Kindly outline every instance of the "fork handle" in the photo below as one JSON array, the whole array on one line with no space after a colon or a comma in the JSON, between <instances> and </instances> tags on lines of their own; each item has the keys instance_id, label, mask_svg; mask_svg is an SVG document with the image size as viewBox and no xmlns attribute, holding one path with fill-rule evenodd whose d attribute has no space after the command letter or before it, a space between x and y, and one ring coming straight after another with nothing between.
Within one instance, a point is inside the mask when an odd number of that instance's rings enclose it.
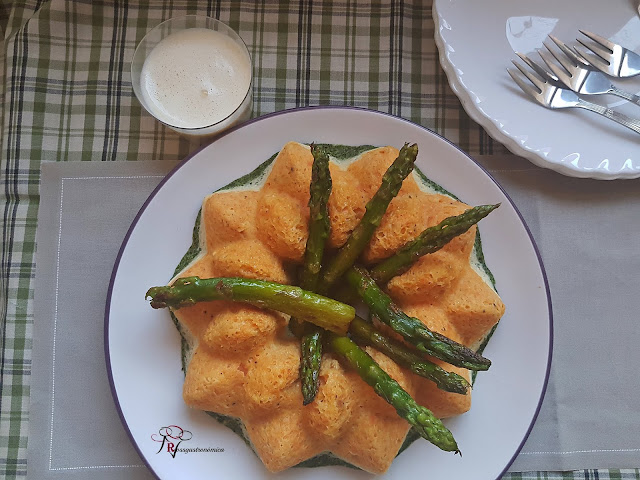
<instances>
[{"instance_id":1,"label":"fork handle","mask_svg":"<svg viewBox=\"0 0 640 480\"><path fill-rule=\"evenodd\" d=\"M616 122L632 130L637 133L640 133L640 120L630 117L606 107L582 100L579 100L576 106L599 114Z\"/></svg>"},{"instance_id":2,"label":"fork handle","mask_svg":"<svg viewBox=\"0 0 640 480\"><path fill-rule=\"evenodd\" d=\"M640 106L640 96L631 93L620 89L614 86L613 85L609 91L612 94L625 99L635 104Z\"/></svg>"}]
</instances>

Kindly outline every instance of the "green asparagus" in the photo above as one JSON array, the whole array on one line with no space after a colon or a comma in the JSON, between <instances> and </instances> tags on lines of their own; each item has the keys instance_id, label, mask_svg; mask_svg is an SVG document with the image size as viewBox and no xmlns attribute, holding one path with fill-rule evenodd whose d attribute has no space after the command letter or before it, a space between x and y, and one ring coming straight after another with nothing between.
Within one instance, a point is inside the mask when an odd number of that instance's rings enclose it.
<instances>
[{"instance_id":1,"label":"green asparagus","mask_svg":"<svg viewBox=\"0 0 640 480\"><path fill-rule=\"evenodd\" d=\"M221 278L201 279L197 277L187 277L178 279L170 286L153 287L147 291L145 298L150 298L152 308L168 308L176 309L204 301L227 300L247 303L263 308L268 308L282 312L340 334L346 334L349 324L355 315L355 309L348 305L304 290L298 287L266 281L241 278Z\"/></svg>"},{"instance_id":2,"label":"green asparagus","mask_svg":"<svg viewBox=\"0 0 640 480\"><path fill-rule=\"evenodd\" d=\"M471 208L459 215L446 218L437 225L427 228L415 239L405 245L393 255L375 266L370 272L373 279L380 284L385 284L393 277L403 273L407 270L423 255L433 253L440 249L455 237L464 233L498 207L500 203L493 205L482 205Z\"/></svg>"},{"instance_id":3,"label":"green asparagus","mask_svg":"<svg viewBox=\"0 0 640 480\"><path fill-rule=\"evenodd\" d=\"M307 405L313 401L317 394L319 386L319 376L321 367L323 350L322 345L323 338L322 329L310 323L304 323L303 335L300 341L301 349L301 358L300 369L301 387L303 398L303 405Z\"/></svg>"},{"instance_id":4,"label":"green asparagus","mask_svg":"<svg viewBox=\"0 0 640 480\"><path fill-rule=\"evenodd\" d=\"M322 275L320 293L326 293L335 283L355 262L369 242L375 230L379 226L389 204L398 193L404 180L413 169L418 152L418 148L416 144L409 146L405 144L396 159L383 176L381 186L367 204L365 213L345 243L327 266Z\"/></svg>"},{"instance_id":5,"label":"green asparagus","mask_svg":"<svg viewBox=\"0 0 640 480\"><path fill-rule=\"evenodd\" d=\"M379 224L391 200L396 196L402 185L403 180L411 171L417 155L417 145L405 146L400 150L398 157L384 174L381 185L376 193L366 206L366 211L361 221L329 265L321 278L315 280L315 290L325 295L347 268L352 265L367 245L375 229ZM319 376L322 332L318 329L306 326L301 344L302 350L301 372L303 396L305 405L312 401L317 391L317 380ZM329 219L326 207L322 210L320 201L312 202L314 194L319 197L326 177L330 178L328 171L328 156L325 176L320 173L312 177L310 189L310 212L311 218L309 239L312 239L311 227L316 220L318 234L329 233ZM315 267L321 266L315 247L310 253L308 243L305 255L305 266L309 260L308 273L316 273ZM325 160L320 160L321 152L314 152L314 168L318 162L319 171ZM314 234L314 243L322 241L322 247L326 238L316 239Z\"/></svg>"},{"instance_id":6,"label":"green asparagus","mask_svg":"<svg viewBox=\"0 0 640 480\"><path fill-rule=\"evenodd\" d=\"M361 318L356 316L350 325L349 332L356 341L372 346L386 355L399 365L420 376L430 379L441 389L453 393L466 394L470 385L463 377L453 372L448 371L414 353L401 343L386 336L374 328L372 324Z\"/></svg>"},{"instance_id":7,"label":"green asparagus","mask_svg":"<svg viewBox=\"0 0 640 480\"><path fill-rule=\"evenodd\" d=\"M458 446L452 434L430 410L416 403L414 399L394 380L363 350L347 337L338 335L328 332L327 337L328 345L331 350L345 360L350 366L356 370L363 380L371 386L377 394L394 407L397 413L411 424L421 436L443 450L460 453Z\"/></svg>"},{"instance_id":8,"label":"green asparagus","mask_svg":"<svg viewBox=\"0 0 640 480\"><path fill-rule=\"evenodd\" d=\"M473 370L487 370L491 364L489 360L465 346L427 328L419 319L408 316L396 305L388 295L381 290L365 269L358 267L352 267L345 273L345 278L351 287L355 289L374 315L402 336L419 350L423 352L457 366Z\"/></svg>"},{"instance_id":9,"label":"green asparagus","mask_svg":"<svg viewBox=\"0 0 640 480\"><path fill-rule=\"evenodd\" d=\"M315 291L318 283L326 241L330 232L330 221L328 209L328 203L332 188L332 181L329 168L329 156L319 147L312 143L311 150L314 158L310 188L309 208L310 218L308 229L309 233L304 256L303 268L300 278L300 287L306 290Z\"/></svg>"},{"instance_id":10,"label":"green asparagus","mask_svg":"<svg viewBox=\"0 0 640 480\"><path fill-rule=\"evenodd\" d=\"M304 290L316 291L326 242L330 232L330 221L328 209L328 202L332 188L332 181L329 168L329 155L321 148L312 143L311 152L314 158L310 188L309 211L310 215L308 239L306 245L303 266L300 278L300 285ZM301 341L301 358L300 369L301 385L304 406L311 403L317 394L322 357L322 330L313 324L304 323ZM295 323L297 319L290 319Z\"/></svg>"}]
</instances>

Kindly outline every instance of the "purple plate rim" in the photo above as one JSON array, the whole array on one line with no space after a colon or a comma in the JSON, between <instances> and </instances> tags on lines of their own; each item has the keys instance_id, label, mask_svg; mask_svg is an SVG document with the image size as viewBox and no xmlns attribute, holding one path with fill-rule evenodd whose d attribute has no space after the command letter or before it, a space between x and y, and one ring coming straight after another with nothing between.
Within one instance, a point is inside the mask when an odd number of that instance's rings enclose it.
<instances>
[{"instance_id":1,"label":"purple plate rim","mask_svg":"<svg viewBox=\"0 0 640 480\"><path fill-rule=\"evenodd\" d=\"M464 155L483 171L499 189L503 193L518 216L527 234L535 252L544 282L548 306L549 318L549 344L546 371L543 385L537 405L529 426L516 450L513 455L496 479L500 479L513 463L520 452L531 432L540 412L541 406L547 390L552 360L553 342L553 315L550 291L546 272L539 249L531 232L522 215L511 198L504 189L487 170L459 147L449 140L437 133L415 122L388 113L355 106L346 106L331 105L327 106L310 106L293 108L270 113L247 121L221 133L209 144L197 149L182 160L167 174L153 190L139 210L132 222L123 240L114 263L109 283L105 305L104 324L104 351L109 384L110 388L119 417L134 448L149 471L159 480L161 479L142 453L124 417L120 403L115 389L110 359L109 340L109 331L110 309L115 279L123 253L134 230L140 218L158 192L173 175L197 154L210 145L227 135L252 124L278 116L304 111L323 110L355 110L390 117L418 127L443 140Z\"/></svg>"}]
</instances>

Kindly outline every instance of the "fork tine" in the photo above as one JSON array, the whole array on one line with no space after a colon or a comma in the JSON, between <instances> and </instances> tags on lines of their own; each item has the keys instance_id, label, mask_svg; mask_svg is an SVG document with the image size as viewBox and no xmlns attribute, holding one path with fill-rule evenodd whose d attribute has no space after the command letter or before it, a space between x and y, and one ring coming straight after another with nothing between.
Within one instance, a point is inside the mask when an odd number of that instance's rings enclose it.
<instances>
[{"instance_id":1,"label":"fork tine","mask_svg":"<svg viewBox=\"0 0 640 480\"><path fill-rule=\"evenodd\" d=\"M554 81L558 81L558 77L531 59L527 56L519 52L515 52L527 65L543 79L549 80L550 79Z\"/></svg>"},{"instance_id":2,"label":"fork tine","mask_svg":"<svg viewBox=\"0 0 640 480\"><path fill-rule=\"evenodd\" d=\"M592 63L598 68L609 75L622 78L634 76L640 74L640 55L599 35L583 30L579 30L586 38L577 39L586 49L591 55L589 59L597 57L599 58ZM605 63L599 62L601 58Z\"/></svg>"},{"instance_id":3,"label":"fork tine","mask_svg":"<svg viewBox=\"0 0 640 480\"><path fill-rule=\"evenodd\" d=\"M534 85L535 85L540 93L542 90L542 88L546 82L542 80L535 75L531 73L517 62L512 59L512 62L517 69Z\"/></svg>"},{"instance_id":4,"label":"fork tine","mask_svg":"<svg viewBox=\"0 0 640 480\"><path fill-rule=\"evenodd\" d=\"M540 94L542 90L536 91L535 88L538 88L533 85L528 83L523 80L520 77L516 72L511 69L507 68L507 71L511 77L522 90L527 94L534 97Z\"/></svg>"},{"instance_id":5,"label":"fork tine","mask_svg":"<svg viewBox=\"0 0 640 480\"><path fill-rule=\"evenodd\" d=\"M609 50L609 53L613 53L616 44L605 38L601 36L591 32L579 29L580 33L586 36L592 40L596 43Z\"/></svg>"},{"instance_id":6,"label":"fork tine","mask_svg":"<svg viewBox=\"0 0 640 480\"><path fill-rule=\"evenodd\" d=\"M573 46L569 48L571 49L571 51L585 64L589 64L589 61L587 60L587 56L586 56L582 54L577 46Z\"/></svg>"},{"instance_id":7,"label":"fork tine","mask_svg":"<svg viewBox=\"0 0 640 480\"><path fill-rule=\"evenodd\" d=\"M566 71L568 74L575 65L571 64L566 56L557 54L551 46L547 42L542 42L545 48ZM553 61L547 56L546 60L542 54L542 50L539 50L538 52L549 67L550 68L557 74L553 68L555 65ZM548 63L547 59L551 60Z\"/></svg>"},{"instance_id":8,"label":"fork tine","mask_svg":"<svg viewBox=\"0 0 640 480\"><path fill-rule=\"evenodd\" d=\"M589 46L584 43L578 39L578 43L579 42L587 48L585 49L576 46L574 49L578 54L585 58L586 61L597 68L601 70L605 70L609 67L610 63L607 59L602 57L594 50ZM587 49L591 50L591 54L585 50Z\"/></svg>"},{"instance_id":9,"label":"fork tine","mask_svg":"<svg viewBox=\"0 0 640 480\"><path fill-rule=\"evenodd\" d=\"M576 40L584 47L603 60L607 61L607 59L611 57L612 53L608 50L598 44L594 43L587 43L580 39Z\"/></svg>"},{"instance_id":10,"label":"fork tine","mask_svg":"<svg viewBox=\"0 0 640 480\"><path fill-rule=\"evenodd\" d=\"M574 66L582 65L587 66L589 65L583 59L578 56L563 42L553 35L549 34L548 36L558 47L568 58L574 62Z\"/></svg>"},{"instance_id":11,"label":"fork tine","mask_svg":"<svg viewBox=\"0 0 640 480\"><path fill-rule=\"evenodd\" d=\"M571 77L569 71L555 53L551 50L549 46L545 44L545 46L550 53L550 54L540 49L537 50L539 55L547 66L559 80L565 84L571 84ZM559 67L553 60L551 57L552 55L557 61L563 65L563 68Z\"/></svg>"}]
</instances>

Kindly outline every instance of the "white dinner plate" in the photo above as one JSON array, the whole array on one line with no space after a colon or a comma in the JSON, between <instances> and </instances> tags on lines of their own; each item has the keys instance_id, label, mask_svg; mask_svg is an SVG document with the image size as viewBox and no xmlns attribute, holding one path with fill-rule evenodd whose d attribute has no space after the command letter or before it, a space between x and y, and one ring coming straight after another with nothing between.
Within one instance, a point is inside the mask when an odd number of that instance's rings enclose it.
<instances>
[{"instance_id":1,"label":"white dinner plate","mask_svg":"<svg viewBox=\"0 0 640 480\"><path fill-rule=\"evenodd\" d=\"M439 49L440 59L451 86L469 115L484 127L488 133L515 153L527 158L534 163L570 176L603 179L632 178L640 177L640 135L598 115L580 109L550 110L537 104L524 94L508 75L506 68L511 67L516 51L538 58L536 51L550 33L571 45L577 45L576 38L580 36L579 29L595 32L640 53L640 17L633 0L434 0L435 39ZM635 118L640 118L640 108L612 95L597 95L583 98L615 109ZM640 77L611 80L619 87L637 94L640 90Z\"/></svg>"},{"instance_id":2,"label":"white dinner plate","mask_svg":"<svg viewBox=\"0 0 640 480\"><path fill-rule=\"evenodd\" d=\"M506 306L506 313L484 353L493 361L490 371L478 375L470 412L446 421L463 453L462 457L441 451L426 441L417 440L395 460L384 478L409 478L429 471L429 478L493 480L512 462L527 436L537 414L546 385L550 362L552 335L550 301L546 279L538 252L523 220L503 190L480 166L449 142L419 125L382 113L353 108L319 107L280 112L256 119L224 135L176 167L153 192L136 217L123 242L112 275L105 315L105 350L111 386L123 422L142 459L159 478L248 479L273 478L242 439L204 413L188 408L183 402L179 335L166 310L153 310L144 296L148 287L165 284L191 242L194 222L204 196L249 172L280 149L288 140L353 145L371 144L401 146L406 141L417 142L420 149L417 165L427 176L472 205L502 202L502 206L480 223L485 261L495 276L497 288ZM366 479L371 475L348 468L336 467L294 468L280 474L278 478L303 478ZM180 447L205 451L169 455L167 442Z\"/></svg>"}]
</instances>

